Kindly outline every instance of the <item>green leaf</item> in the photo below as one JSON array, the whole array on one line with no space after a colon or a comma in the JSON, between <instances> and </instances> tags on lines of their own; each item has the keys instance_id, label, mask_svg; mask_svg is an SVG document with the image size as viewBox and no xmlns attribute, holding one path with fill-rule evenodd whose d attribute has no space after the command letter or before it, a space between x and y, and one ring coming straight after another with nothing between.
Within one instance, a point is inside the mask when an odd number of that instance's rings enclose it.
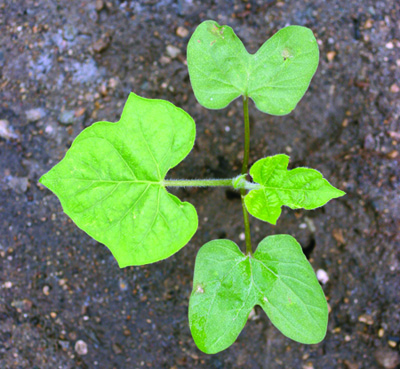
<instances>
[{"instance_id":1,"label":"green leaf","mask_svg":"<svg viewBox=\"0 0 400 369\"><path fill-rule=\"evenodd\" d=\"M301 343L310 344L318 343L325 337L328 319L328 311L325 296L311 266L305 257L300 246L294 238L288 235L276 235L265 238L259 245L253 256L243 255L236 244L229 240L214 240L204 245L197 255L194 275L193 288L189 304L189 323L193 337L199 349L208 354L216 353L225 349L234 342L246 323L249 314L255 305L261 306L277 329L290 338Z\"/></svg>"},{"instance_id":2,"label":"green leaf","mask_svg":"<svg viewBox=\"0 0 400 369\"><path fill-rule=\"evenodd\" d=\"M259 188L250 191L245 198L245 203L249 213L255 217L275 225L281 213L281 206L284 205L294 209L303 208L308 210L317 208L326 204L329 200L343 196L346 193L337 189L330 184L317 170L306 168L298 168L291 170L287 170L289 159L288 155L281 154L265 158L258 161L254 164L250 170L250 174L256 182L260 184Z\"/></svg>"},{"instance_id":3,"label":"green leaf","mask_svg":"<svg viewBox=\"0 0 400 369\"><path fill-rule=\"evenodd\" d=\"M190 39L187 50L187 62L192 86L196 97L200 104L209 109L220 109L225 107L233 100L242 95L250 97L255 103L258 109L266 113L274 115L286 115L294 109L306 91L318 65L319 57L318 45L311 29L299 26L289 26L282 29L264 43L260 49L254 54L249 54L241 41L229 26L220 26L217 22L209 20L199 25Z\"/></svg>"},{"instance_id":4,"label":"green leaf","mask_svg":"<svg viewBox=\"0 0 400 369\"><path fill-rule=\"evenodd\" d=\"M166 191L163 181L168 170L182 161L193 147L195 136L195 123L187 113L167 101L146 99L131 93L124 108L120 121L116 123L98 122L84 130L75 140L62 161L41 178L40 182L56 194L61 202L64 212L70 216L77 226L110 249L121 268L126 266L147 264L167 258L182 248L191 238L197 229L198 223L196 210L192 205L179 199Z\"/></svg>"}]
</instances>

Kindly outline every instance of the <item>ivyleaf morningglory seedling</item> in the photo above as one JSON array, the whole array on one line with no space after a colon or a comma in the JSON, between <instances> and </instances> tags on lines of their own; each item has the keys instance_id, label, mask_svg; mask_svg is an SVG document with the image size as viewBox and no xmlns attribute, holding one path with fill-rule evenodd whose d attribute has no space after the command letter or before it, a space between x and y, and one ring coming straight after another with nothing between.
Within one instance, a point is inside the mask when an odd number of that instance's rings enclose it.
<instances>
[{"instance_id":1,"label":"ivyleaf morningglory seedling","mask_svg":"<svg viewBox=\"0 0 400 369\"><path fill-rule=\"evenodd\" d=\"M317 43L311 30L298 26L285 27L265 42L255 54L249 54L232 29L212 21L206 21L199 25L189 41L187 55L189 74L195 96L200 104L209 109L221 109L242 95L244 119L244 158L241 174L234 178L222 179L170 180L166 178L168 171L180 163L192 149L195 138L195 123L187 113L167 101L146 99L131 92L118 123L98 122L87 128L76 138L62 161L41 177L40 182L57 195L65 211L78 226L92 237L108 247L121 267L152 263L169 257L186 245L197 230L198 220L195 208L166 191L171 186L229 186L240 191L244 221L246 252L242 252L234 242L229 240L214 240L201 247L196 259L192 294L189 303L189 324L194 339L199 349L207 353L216 353L229 347L241 332L253 307L259 305L278 329L289 338L302 343L310 344L320 342L326 334L328 315L326 299L311 267L296 240L288 235L269 236L262 240L253 254L249 214L275 225L280 216L282 207L314 209L345 193L332 186L317 170L306 168L287 169L290 157L282 154L257 160L248 172L250 133L248 107L251 98L260 111L274 115L285 115L292 111L305 93L318 65L319 54ZM254 182L246 180L249 173Z\"/></svg>"}]
</instances>

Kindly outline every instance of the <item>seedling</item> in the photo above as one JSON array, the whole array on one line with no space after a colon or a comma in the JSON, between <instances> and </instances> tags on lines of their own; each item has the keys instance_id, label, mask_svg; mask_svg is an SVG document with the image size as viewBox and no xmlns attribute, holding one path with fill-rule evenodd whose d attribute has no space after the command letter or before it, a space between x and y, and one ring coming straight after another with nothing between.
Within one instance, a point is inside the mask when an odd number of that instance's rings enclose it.
<instances>
[{"instance_id":1,"label":"seedling","mask_svg":"<svg viewBox=\"0 0 400 369\"><path fill-rule=\"evenodd\" d=\"M199 25L188 43L187 58L190 78L195 95L200 104L209 109L221 109L242 95L244 118L244 158L241 174L234 178L197 180L166 180L166 173L181 162L191 151L195 138L195 123L187 113L167 101L146 99L131 93L118 123L98 122L87 128L77 137L63 159L41 178L40 182L56 194L61 202L63 209L79 227L95 239L108 247L121 267L152 263L169 257L185 246L197 230L198 220L195 208L166 191L171 186L230 186L240 191L243 211L246 249L245 254L231 240L214 240L201 247L196 258L193 286L189 304L189 323L193 337L199 349L207 353L216 353L229 347L241 332L253 307L259 304L278 329L289 338L302 343L311 344L320 342L326 334L328 315L326 299L313 271L296 240L288 235L269 236L262 240L253 254L248 214L275 225L283 207L313 209L345 194L328 183L317 170L305 168L287 169L289 157L281 154L259 160L249 170L254 183L247 181L250 137L248 103L250 97L260 111L274 115L285 115L293 110L306 91L317 68L319 56L317 43L310 29L298 26L285 27L268 40L255 54L249 54L231 28L207 20Z\"/></svg>"}]
</instances>

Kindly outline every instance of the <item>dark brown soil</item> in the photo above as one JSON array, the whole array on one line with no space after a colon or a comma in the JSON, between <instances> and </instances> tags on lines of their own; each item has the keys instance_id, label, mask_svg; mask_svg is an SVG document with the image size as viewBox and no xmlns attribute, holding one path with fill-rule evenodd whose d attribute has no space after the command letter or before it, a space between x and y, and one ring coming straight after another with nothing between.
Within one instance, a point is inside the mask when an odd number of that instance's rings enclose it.
<instances>
[{"instance_id":1,"label":"dark brown soil","mask_svg":"<svg viewBox=\"0 0 400 369\"><path fill-rule=\"evenodd\" d=\"M0 120L3 127L0 148L0 368L208 368L311 368L336 369L399 368L400 314L400 231L400 120L400 2L392 0L277 1L273 0L223 1L173 0L154 1L36 0L0 0ZM271 118L251 108L251 163L264 156L279 153L290 153L292 166L308 166L318 169L335 185L348 194L315 211L292 211L286 208L276 227L251 219L252 232L255 245L268 234L289 233L300 241L315 270L324 269L330 278L323 286L331 309L327 338L319 345L306 346L287 339L273 327L264 313L258 308L233 347L211 357L198 351L191 337L186 315L196 252L206 241L226 237L239 243L243 230L240 200L233 192L222 189L180 189L173 192L197 206L200 228L190 243L171 259L151 265L120 270L107 248L88 237L65 216L56 197L37 183L38 178L62 158L77 133L96 120L116 121L130 90L145 97L167 99L191 114L197 123L197 139L193 151L181 165L169 174L174 178L232 177L238 174L243 153L243 128L240 100L221 111L207 111L197 103L192 92L185 63L185 48L191 33L200 22L209 18L233 27L252 53L277 30L291 23L311 27L320 43L321 63L308 92L292 115ZM87 355L75 351L78 340L87 343ZM174 59L167 53L168 44L181 49ZM175 34L178 26L186 28L190 34L183 38Z\"/></svg>"}]
</instances>

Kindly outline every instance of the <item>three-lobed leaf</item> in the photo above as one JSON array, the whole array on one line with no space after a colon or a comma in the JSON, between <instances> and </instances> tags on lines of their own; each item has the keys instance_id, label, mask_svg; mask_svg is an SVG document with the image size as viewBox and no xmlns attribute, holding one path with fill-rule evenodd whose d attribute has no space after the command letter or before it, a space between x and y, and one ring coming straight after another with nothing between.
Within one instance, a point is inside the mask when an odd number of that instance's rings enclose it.
<instances>
[{"instance_id":1,"label":"three-lobed leaf","mask_svg":"<svg viewBox=\"0 0 400 369\"><path fill-rule=\"evenodd\" d=\"M197 229L198 222L196 210L192 205L179 199L166 191L163 181L168 170L182 161L192 149L195 137L195 123L187 113L167 101L146 99L131 93L124 108L119 123L98 122L87 128L75 139L65 158L41 178L40 182L56 194L60 200L64 211L78 226L92 237L108 247L121 267L146 264L165 259L180 250L191 238Z\"/></svg>"},{"instance_id":2,"label":"three-lobed leaf","mask_svg":"<svg viewBox=\"0 0 400 369\"><path fill-rule=\"evenodd\" d=\"M245 198L245 203L249 213L255 217L275 225L281 213L281 207L284 205L294 209L303 208L308 210L320 207L327 203L329 200L343 196L344 192L333 187L317 170L306 168L298 168L291 170L287 170L289 159L288 155L281 154L259 160L251 167L250 174L255 182L261 185L259 188L250 191Z\"/></svg>"},{"instance_id":3,"label":"three-lobed leaf","mask_svg":"<svg viewBox=\"0 0 400 369\"><path fill-rule=\"evenodd\" d=\"M242 95L250 97L255 103L258 109L266 113L274 115L286 115L294 109L306 91L317 68L319 59L318 45L311 30L301 26L289 26L282 29L265 42L255 54L249 54L230 26L220 26L217 22L208 20L198 26L190 39L187 50L187 59L190 78L194 93L200 104L209 109L220 109L225 107L233 100Z\"/></svg>"},{"instance_id":4,"label":"three-lobed leaf","mask_svg":"<svg viewBox=\"0 0 400 369\"><path fill-rule=\"evenodd\" d=\"M272 322L284 335L296 341L307 344L314 344L320 342L326 334L328 315L327 303L324 294L311 266L305 257L300 246L294 238L288 235L277 235L267 237L260 243L254 255L244 255L235 243L229 240L215 240L206 244L199 250L196 260L192 293L189 304L189 324L194 339L199 349L208 354L216 353L229 347L236 339L246 323L249 314L255 305L261 306Z\"/></svg>"}]
</instances>

